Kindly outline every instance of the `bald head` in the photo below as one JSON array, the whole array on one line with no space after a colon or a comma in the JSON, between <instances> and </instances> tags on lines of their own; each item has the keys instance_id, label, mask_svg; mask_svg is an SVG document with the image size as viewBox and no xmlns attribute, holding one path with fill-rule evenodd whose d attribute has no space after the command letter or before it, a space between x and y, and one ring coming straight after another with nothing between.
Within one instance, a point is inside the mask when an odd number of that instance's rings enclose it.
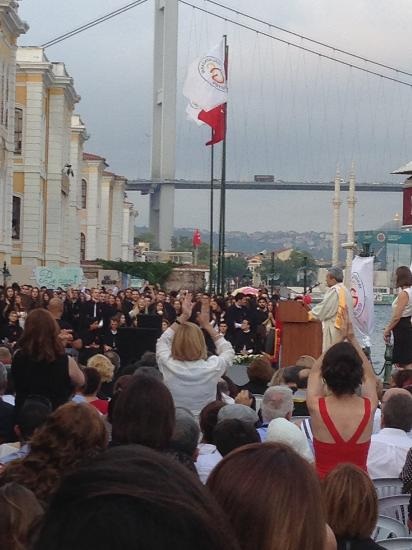
<instances>
[{"instance_id":1,"label":"bald head","mask_svg":"<svg viewBox=\"0 0 412 550\"><path fill-rule=\"evenodd\" d=\"M411 393L407 390L403 388L391 388L387 390L386 390L382 398L382 404L384 405L389 399L395 395L405 395L412 399L412 397Z\"/></svg>"},{"instance_id":2,"label":"bald head","mask_svg":"<svg viewBox=\"0 0 412 550\"><path fill-rule=\"evenodd\" d=\"M59 298L53 298L49 301L48 308L48 309L52 316L56 319L60 319L63 313L64 306L63 305L63 301Z\"/></svg>"}]
</instances>

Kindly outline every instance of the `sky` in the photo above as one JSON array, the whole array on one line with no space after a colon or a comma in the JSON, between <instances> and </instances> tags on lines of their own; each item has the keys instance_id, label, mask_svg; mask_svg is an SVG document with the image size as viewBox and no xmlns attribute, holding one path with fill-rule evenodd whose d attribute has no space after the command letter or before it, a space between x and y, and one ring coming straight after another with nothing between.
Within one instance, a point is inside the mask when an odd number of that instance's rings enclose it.
<instances>
[{"instance_id":1,"label":"sky","mask_svg":"<svg viewBox=\"0 0 412 550\"><path fill-rule=\"evenodd\" d=\"M401 182L403 177L389 175L391 171L411 160L412 121L411 117L412 89L332 62L283 44L180 4L179 11L179 49L177 73L176 178L209 179L209 151L204 145L209 132L187 120L184 113L185 101L181 92L187 66L192 60L218 42L223 33L227 34L230 50L229 68L228 141L227 170L229 180L251 180L254 174L271 174L286 181L332 181L337 165L346 180L353 160L358 181L378 181ZM49 60L64 62L82 99L77 107L91 136L84 149L106 157L112 171L130 178L145 178L150 176L153 21L154 0L149 1L111 20L46 50ZM406 71L410 70L411 49L407 23L412 18L412 4L407 0L397 0L396 9L387 0L287 0L222 0L223 4L317 40ZM240 231L289 230L331 230L331 193L245 192L228 192L227 229ZM31 26L20 45L39 45L56 36L126 4L128 0L74 0L68 2L50 0L21 0L20 15ZM401 210L401 195L359 193L355 222L357 229L374 229ZM199 191L176 192L175 226L207 228L209 216L208 193ZM347 60L346 56L293 37L214 6L203 0L187 0L196 5L298 44ZM148 198L132 192L130 197L139 211L138 226L148 222ZM354 64L412 83L411 77L352 60ZM343 211L341 224L342 232L346 223Z\"/></svg>"}]
</instances>

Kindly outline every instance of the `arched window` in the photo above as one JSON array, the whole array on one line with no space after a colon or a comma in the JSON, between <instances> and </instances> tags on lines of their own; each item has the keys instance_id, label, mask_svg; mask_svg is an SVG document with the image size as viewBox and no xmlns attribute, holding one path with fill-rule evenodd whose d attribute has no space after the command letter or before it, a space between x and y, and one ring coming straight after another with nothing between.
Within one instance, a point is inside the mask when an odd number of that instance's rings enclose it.
<instances>
[{"instance_id":1,"label":"arched window","mask_svg":"<svg viewBox=\"0 0 412 550\"><path fill-rule=\"evenodd\" d=\"M84 179L82 179L81 186L81 207L82 209L86 209L87 201L87 181Z\"/></svg>"},{"instance_id":2,"label":"arched window","mask_svg":"<svg viewBox=\"0 0 412 550\"><path fill-rule=\"evenodd\" d=\"M84 234L85 233L80 233L80 261L85 261L86 251L86 238Z\"/></svg>"}]
</instances>

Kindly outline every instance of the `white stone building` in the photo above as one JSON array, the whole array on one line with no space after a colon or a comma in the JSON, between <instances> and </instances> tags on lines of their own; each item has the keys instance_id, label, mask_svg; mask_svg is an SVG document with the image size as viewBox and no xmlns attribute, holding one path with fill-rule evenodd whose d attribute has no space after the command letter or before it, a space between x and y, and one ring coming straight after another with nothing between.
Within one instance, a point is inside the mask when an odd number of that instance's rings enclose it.
<instances>
[{"instance_id":1,"label":"white stone building","mask_svg":"<svg viewBox=\"0 0 412 550\"><path fill-rule=\"evenodd\" d=\"M13 224L13 160L15 145L15 94L16 72L16 44L17 38L28 30L28 26L19 17L17 12L18 4L13 0L0 0L0 122L0 261L2 266L5 260L10 265L12 249L12 234L16 229Z\"/></svg>"},{"instance_id":2,"label":"white stone building","mask_svg":"<svg viewBox=\"0 0 412 550\"><path fill-rule=\"evenodd\" d=\"M41 47L22 47L17 52L15 152L14 157L13 200L13 247L12 264L33 267L42 265L59 266L78 263L79 253L75 252L73 243L76 214L76 181L79 171L78 161L84 129L79 118L72 120L74 106L80 99L74 88L72 79L67 73L63 63L53 63L48 60ZM72 143L72 133L79 132L78 141L77 166L75 148ZM79 127L73 131L72 122Z\"/></svg>"},{"instance_id":3,"label":"white stone building","mask_svg":"<svg viewBox=\"0 0 412 550\"><path fill-rule=\"evenodd\" d=\"M137 212L127 199L125 193L126 178L105 170L108 166L104 157L89 153L83 153L82 192L81 196L82 200L80 218L81 260L92 261L98 259L134 261L134 228Z\"/></svg>"}]
</instances>

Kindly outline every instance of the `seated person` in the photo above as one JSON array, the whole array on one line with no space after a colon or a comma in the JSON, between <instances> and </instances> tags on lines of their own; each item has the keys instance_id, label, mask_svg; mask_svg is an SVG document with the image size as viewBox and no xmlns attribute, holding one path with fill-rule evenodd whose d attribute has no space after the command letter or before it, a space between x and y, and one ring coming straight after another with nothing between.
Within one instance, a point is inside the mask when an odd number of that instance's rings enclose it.
<instances>
[{"instance_id":1,"label":"seated person","mask_svg":"<svg viewBox=\"0 0 412 550\"><path fill-rule=\"evenodd\" d=\"M255 347L255 342L254 337L251 331L250 321L248 319L244 319L241 324L240 329L236 334L234 338L234 342L233 346L237 354L250 355L254 353Z\"/></svg>"},{"instance_id":2,"label":"seated person","mask_svg":"<svg viewBox=\"0 0 412 550\"><path fill-rule=\"evenodd\" d=\"M254 394L264 394L272 377L273 370L268 359L264 357L256 357L247 367L247 374L249 381L241 389L248 390Z\"/></svg>"},{"instance_id":3,"label":"seated person","mask_svg":"<svg viewBox=\"0 0 412 550\"><path fill-rule=\"evenodd\" d=\"M293 399L294 405L293 416L309 416L309 413L306 402L306 393L308 385L308 380L310 369L306 368L302 368L298 373L297 378L297 389L294 394Z\"/></svg>"},{"instance_id":4,"label":"seated person","mask_svg":"<svg viewBox=\"0 0 412 550\"><path fill-rule=\"evenodd\" d=\"M250 422L246 422L239 419L234 418L225 420L218 423L214 430L214 438L217 449L222 456L225 456L235 449L253 443L260 443L260 438L254 425Z\"/></svg>"}]
</instances>

